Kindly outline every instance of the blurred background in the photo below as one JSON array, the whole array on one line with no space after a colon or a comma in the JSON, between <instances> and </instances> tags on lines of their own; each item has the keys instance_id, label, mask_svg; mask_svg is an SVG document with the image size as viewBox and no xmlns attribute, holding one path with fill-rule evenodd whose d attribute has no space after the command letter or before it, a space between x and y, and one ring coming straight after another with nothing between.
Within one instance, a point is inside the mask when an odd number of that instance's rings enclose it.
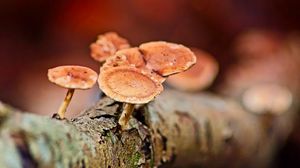
<instances>
[{"instance_id":1,"label":"blurred background","mask_svg":"<svg viewBox=\"0 0 300 168\"><path fill-rule=\"evenodd\" d=\"M88 66L99 73L99 64L91 59L89 45L96 40L98 35L108 31L115 31L127 39L134 46L146 41L161 40L174 42L202 49L214 56L220 66L219 75L209 90L224 95L238 98L244 89L255 84L265 82L273 82L281 84L289 88L297 98L300 94L300 80L299 76L300 68L300 1L296 0L146 0L130 0L126 1L108 0L20 0L1 0L0 6L0 100L24 110L49 116L56 111L67 91L52 84L47 79L47 69L60 65L73 64ZM287 144L278 157L276 167L300 167L300 137L296 130L291 136ZM100 92L96 85L92 90L84 91L76 91L69 109L73 114L67 114L73 116L97 101Z\"/></svg>"}]
</instances>

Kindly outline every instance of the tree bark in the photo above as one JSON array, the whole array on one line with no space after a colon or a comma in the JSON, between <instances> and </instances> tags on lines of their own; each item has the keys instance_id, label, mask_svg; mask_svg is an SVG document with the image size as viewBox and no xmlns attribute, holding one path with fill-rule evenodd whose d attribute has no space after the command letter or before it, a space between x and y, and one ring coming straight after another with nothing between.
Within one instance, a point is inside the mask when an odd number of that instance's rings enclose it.
<instances>
[{"instance_id":1,"label":"tree bark","mask_svg":"<svg viewBox=\"0 0 300 168\"><path fill-rule=\"evenodd\" d=\"M285 113L279 116L253 114L244 110L238 101L214 95L204 93L200 94L190 94L167 90L148 105L136 106L133 116L130 120L127 129L122 132L117 123L123 105L106 97L101 99L96 105L85 111L80 116L70 120L60 120L24 113L0 103L0 168L38 167L99 167L103 168L128 167L236 167L265 167L270 164L276 151L283 143L292 129L296 113L295 106Z\"/></svg>"}]
</instances>

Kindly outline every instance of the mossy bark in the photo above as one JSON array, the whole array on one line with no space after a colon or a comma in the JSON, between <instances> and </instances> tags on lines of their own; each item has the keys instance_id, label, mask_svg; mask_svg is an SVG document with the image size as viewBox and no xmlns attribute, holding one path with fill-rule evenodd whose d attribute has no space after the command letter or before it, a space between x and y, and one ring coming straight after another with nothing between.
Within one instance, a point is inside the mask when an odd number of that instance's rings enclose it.
<instances>
[{"instance_id":1,"label":"mossy bark","mask_svg":"<svg viewBox=\"0 0 300 168\"><path fill-rule=\"evenodd\" d=\"M236 101L207 94L189 94L172 91L166 91L148 105L136 107L133 116L129 121L128 128L122 131L118 125L118 118L122 110L123 105L108 98L102 98L96 105L85 111L80 116L70 120L58 120L26 113L21 113L12 108L0 103L0 168L37 167L101 167L105 168L128 167L225 167L263 167L269 164L274 154L287 137L293 126L295 112L292 108L287 112L279 116L273 116L255 115L244 110Z\"/></svg>"}]
</instances>

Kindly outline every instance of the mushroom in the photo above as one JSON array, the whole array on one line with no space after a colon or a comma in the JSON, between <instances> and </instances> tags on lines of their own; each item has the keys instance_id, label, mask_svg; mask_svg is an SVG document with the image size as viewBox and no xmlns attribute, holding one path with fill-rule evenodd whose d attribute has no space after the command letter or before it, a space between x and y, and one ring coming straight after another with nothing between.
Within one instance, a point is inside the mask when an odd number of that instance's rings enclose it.
<instances>
[{"instance_id":1,"label":"mushroom","mask_svg":"<svg viewBox=\"0 0 300 168\"><path fill-rule=\"evenodd\" d=\"M292 95L290 91L286 88L282 86L275 84L269 83L265 83L263 84L259 84L255 86L251 87L245 91L242 97L242 102L246 109L250 111L251 112L258 114L266 114L279 115L285 112L291 107L292 101Z\"/></svg>"},{"instance_id":2,"label":"mushroom","mask_svg":"<svg viewBox=\"0 0 300 168\"><path fill-rule=\"evenodd\" d=\"M68 89L66 96L57 113L60 119L64 119L65 118L65 114L67 107L69 104L74 93L75 89L88 89L92 87L96 82L98 76L96 72L95 72L89 68L81 66L77 66L72 65L68 66L59 66L48 70L48 77L49 81L57 85Z\"/></svg>"},{"instance_id":3,"label":"mushroom","mask_svg":"<svg viewBox=\"0 0 300 168\"><path fill-rule=\"evenodd\" d=\"M195 65L188 70L184 72L171 76L167 79L167 83L173 87L180 90L187 91L198 91L203 89L207 87L212 84L217 75L219 68L217 61L209 54L199 49L193 48L192 49L192 50L195 54L197 58L197 61Z\"/></svg>"},{"instance_id":4,"label":"mushroom","mask_svg":"<svg viewBox=\"0 0 300 168\"><path fill-rule=\"evenodd\" d=\"M157 42L152 42L144 43L139 46L140 51L142 52L144 56L144 60L146 61L146 66L150 69L151 69L160 75L165 76L167 76L184 71L196 63L196 57L192 51L188 48L182 45L178 44L161 41L155 41Z\"/></svg>"},{"instance_id":5,"label":"mushroom","mask_svg":"<svg viewBox=\"0 0 300 168\"><path fill-rule=\"evenodd\" d=\"M115 55L118 56L125 56L128 61L129 64L133 65L138 68L146 67L145 66L145 64L143 56L139 49L137 47L133 47L135 48L124 49L117 51Z\"/></svg>"},{"instance_id":6,"label":"mushroom","mask_svg":"<svg viewBox=\"0 0 300 168\"><path fill-rule=\"evenodd\" d=\"M125 103L124 108L119 120L119 124L121 125L122 129L124 129L132 113L134 108L134 104L142 104L150 102L156 96L162 92L163 87L160 81L155 78L152 74L132 66L120 66L118 67L114 67L108 68L101 72L98 79L99 86L102 91L108 96L112 98L117 101Z\"/></svg>"},{"instance_id":7,"label":"mushroom","mask_svg":"<svg viewBox=\"0 0 300 168\"><path fill-rule=\"evenodd\" d=\"M91 44L90 46L91 52L91 57L97 61L101 63L105 61L108 57L114 55L118 50L123 49L131 47L130 46L127 40L119 36L117 33L113 32L109 32L102 35L99 35L97 40L96 42Z\"/></svg>"},{"instance_id":8,"label":"mushroom","mask_svg":"<svg viewBox=\"0 0 300 168\"><path fill-rule=\"evenodd\" d=\"M142 45L138 48L125 49L118 51L115 55L108 58L100 70L101 72L98 79L99 87L106 95L119 102L124 102L124 108L119 120L119 124L123 130L125 129L128 121L134 109L134 104L144 104L150 102L156 96L162 92L163 88L162 84L168 75L174 74L186 70L196 62L196 58L193 52L188 48L178 44L163 42L150 42Z\"/></svg>"},{"instance_id":9,"label":"mushroom","mask_svg":"<svg viewBox=\"0 0 300 168\"><path fill-rule=\"evenodd\" d=\"M135 48L123 49L118 51L115 55L108 58L107 59L105 63L102 67L101 69L102 71L108 68L120 66L132 66L141 69L145 72L149 73L150 74L155 78L162 83L163 82L164 82L166 78L163 77L154 72L150 69L147 68L142 54L138 48L137 47L133 47Z\"/></svg>"},{"instance_id":10,"label":"mushroom","mask_svg":"<svg viewBox=\"0 0 300 168\"><path fill-rule=\"evenodd\" d=\"M106 63L102 66L107 67L114 67L123 65L130 66L134 66L138 68L146 67L145 66L145 62L144 62L142 53L140 53L139 49L136 47L133 48L123 49L116 52L115 55L112 56L107 58L106 61Z\"/></svg>"}]
</instances>

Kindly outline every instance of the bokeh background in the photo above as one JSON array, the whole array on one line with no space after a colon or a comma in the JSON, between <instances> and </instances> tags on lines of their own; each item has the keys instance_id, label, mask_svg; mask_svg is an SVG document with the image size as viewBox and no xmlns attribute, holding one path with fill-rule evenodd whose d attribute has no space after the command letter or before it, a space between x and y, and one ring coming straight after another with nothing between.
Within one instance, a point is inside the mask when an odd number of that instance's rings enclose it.
<instances>
[{"instance_id":1,"label":"bokeh background","mask_svg":"<svg viewBox=\"0 0 300 168\"><path fill-rule=\"evenodd\" d=\"M56 111L65 94L66 90L53 85L47 79L47 69L58 65L73 64L88 66L98 72L100 66L89 57L89 44L96 40L97 35L109 31L115 31L128 39L132 45L154 40L164 40L202 49L212 54L219 63L220 67L220 72L215 82L208 90L224 95L238 98L243 89L260 82L275 82L287 86L296 96L300 95L300 73L300 0L129 0L125 1L115 0L0 0L0 100L24 110L49 116ZM291 136L287 144L279 155L274 167L300 167L300 137L296 130ZM100 92L96 85L92 90L84 91L76 91L69 110L74 112L67 115L73 116L97 101Z\"/></svg>"}]
</instances>

